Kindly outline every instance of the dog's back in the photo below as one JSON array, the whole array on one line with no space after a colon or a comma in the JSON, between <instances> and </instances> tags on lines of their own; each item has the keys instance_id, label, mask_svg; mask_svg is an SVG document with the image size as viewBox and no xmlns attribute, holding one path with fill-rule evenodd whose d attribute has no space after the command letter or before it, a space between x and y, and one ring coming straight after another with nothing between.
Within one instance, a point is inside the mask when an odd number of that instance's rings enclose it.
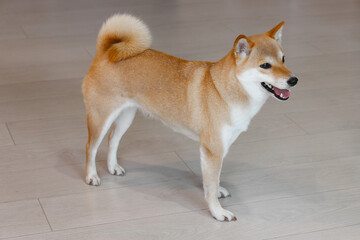
<instances>
[{"instance_id":1,"label":"dog's back","mask_svg":"<svg viewBox=\"0 0 360 240\"><path fill-rule=\"evenodd\" d=\"M107 101L99 105L120 105L124 99L133 101L143 110L163 120L170 126L185 128L198 133L199 129L198 123L203 119L193 119L199 116L198 112L202 94L209 99L211 89L212 85L206 84L210 77L209 68L214 64L210 62L187 61L149 48L151 43L150 33L145 24L138 19L130 15L115 15L104 23L99 33L97 47L97 52L89 71L83 82L83 93L86 106L89 112L100 101ZM192 92L196 92L195 96Z\"/></svg>"}]
</instances>

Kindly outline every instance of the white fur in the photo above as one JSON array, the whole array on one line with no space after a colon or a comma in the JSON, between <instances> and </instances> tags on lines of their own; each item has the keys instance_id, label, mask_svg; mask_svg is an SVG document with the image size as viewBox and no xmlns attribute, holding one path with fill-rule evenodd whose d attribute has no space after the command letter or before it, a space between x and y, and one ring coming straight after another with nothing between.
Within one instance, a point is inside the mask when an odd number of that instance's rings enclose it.
<instances>
[{"instance_id":1,"label":"white fur","mask_svg":"<svg viewBox=\"0 0 360 240\"><path fill-rule=\"evenodd\" d=\"M187 128L183 126L177 125L171 125L160 119L163 123L166 126L170 128L174 131L178 133L180 133L191 139L195 141L199 141L199 135L195 133Z\"/></svg>"},{"instance_id":2,"label":"white fur","mask_svg":"<svg viewBox=\"0 0 360 240\"><path fill-rule=\"evenodd\" d=\"M136 103L134 103L137 107L143 114L144 116L156 119L161 121L163 124L171 129L176 132L182 134L195 141L199 141L199 135L195 133L189 129L185 127L180 125L176 125L170 124L160 118L157 117L147 111L140 105Z\"/></svg>"},{"instance_id":3,"label":"white fur","mask_svg":"<svg viewBox=\"0 0 360 240\"><path fill-rule=\"evenodd\" d=\"M219 186L218 191L218 198L225 198L230 196L230 194L228 190L226 188Z\"/></svg>"},{"instance_id":4,"label":"white fur","mask_svg":"<svg viewBox=\"0 0 360 240\"><path fill-rule=\"evenodd\" d=\"M282 61L282 59L284 55L284 54L280 49L278 52L279 59L281 59Z\"/></svg>"},{"instance_id":5,"label":"white fur","mask_svg":"<svg viewBox=\"0 0 360 240\"><path fill-rule=\"evenodd\" d=\"M131 15L127 14L116 14L107 19L103 24L99 32L98 39L98 43L97 48L100 49L104 38L110 34L115 34L120 37L123 36L129 36L132 38L132 42L136 43L137 48L145 50L151 47L152 38L150 31L145 23L139 19Z\"/></svg>"},{"instance_id":6,"label":"white fur","mask_svg":"<svg viewBox=\"0 0 360 240\"><path fill-rule=\"evenodd\" d=\"M224 152L224 157L225 157L229 149L232 144L238 137L242 132L247 131L249 125L251 120L256 114L260 109L265 102L266 98L265 100L261 102L255 101L251 101L249 105L246 106L244 105L231 106L231 124L225 124L222 128L222 136Z\"/></svg>"},{"instance_id":7,"label":"white fur","mask_svg":"<svg viewBox=\"0 0 360 240\"><path fill-rule=\"evenodd\" d=\"M284 26L280 27L278 31L275 33L274 38L279 44L281 44L282 34L283 27Z\"/></svg>"},{"instance_id":8,"label":"white fur","mask_svg":"<svg viewBox=\"0 0 360 240\"><path fill-rule=\"evenodd\" d=\"M119 142L124 134L128 129L133 121L134 118L136 113L137 108L132 105L134 104L127 103L114 122L114 128L110 135L108 150L108 161L107 159L108 168L109 172L114 175L123 175L125 174L125 170L118 164L117 159L117 151L119 144Z\"/></svg>"},{"instance_id":9,"label":"white fur","mask_svg":"<svg viewBox=\"0 0 360 240\"><path fill-rule=\"evenodd\" d=\"M223 157L225 157L228 151L228 150L232 144L242 132L246 131L250 122L251 118L248 113L247 109L241 106L232 106L230 110L231 112L231 124L225 124L222 128L222 139L224 152Z\"/></svg>"},{"instance_id":10,"label":"white fur","mask_svg":"<svg viewBox=\"0 0 360 240\"><path fill-rule=\"evenodd\" d=\"M267 100L268 96L267 91L261 86L261 82L266 82L276 86L275 79L274 79L268 75L261 73L258 69L254 68L252 68L245 71L237 77L240 82L250 97L250 101L257 102L260 104L262 104Z\"/></svg>"},{"instance_id":11,"label":"white fur","mask_svg":"<svg viewBox=\"0 0 360 240\"><path fill-rule=\"evenodd\" d=\"M246 38L242 38L238 41L236 49L236 54L240 54L241 59L245 59L250 53L250 47L248 42Z\"/></svg>"},{"instance_id":12,"label":"white fur","mask_svg":"<svg viewBox=\"0 0 360 240\"><path fill-rule=\"evenodd\" d=\"M211 213L218 221L223 221L227 219L230 221L234 218L234 214L231 212L222 208L222 207L218 199L219 195L220 197L222 192L225 197L230 195L228 191L224 187L219 186L220 178L219 180L222 165L222 161L219 169L215 169L209 165L205 151L200 146L200 152L201 166L203 175L210 175L216 177L215 181L210 181L204 182L204 188L205 198L208 204Z\"/></svg>"},{"instance_id":13,"label":"white fur","mask_svg":"<svg viewBox=\"0 0 360 240\"><path fill-rule=\"evenodd\" d=\"M260 102L262 101L269 96L268 92L261 86L261 82L265 82L270 84L278 88L283 89L287 89L290 87L287 83L287 79L278 79L276 80L272 77L266 74L262 73L257 69L253 68L246 71L239 76L238 77L239 80L242 84L245 89L250 95L254 100L258 100Z\"/></svg>"},{"instance_id":14,"label":"white fur","mask_svg":"<svg viewBox=\"0 0 360 240\"><path fill-rule=\"evenodd\" d=\"M247 130L251 120L258 112L266 101L269 95L266 92L261 85L261 81L272 81L272 79L266 75L261 73L255 69L251 69L246 71L237 77L240 82L249 96L249 102L245 104L234 105L230 106L231 116L231 124L227 124L222 127L222 136L224 152L224 157L227 153L227 152L231 145L237 138L241 133Z\"/></svg>"},{"instance_id":15,"label":"white fur","mask_svg":"<svg viewBox=\"0 0 360 240\"><path fill-rule=\"evenodd\" d=\"M100 179L97 173L95 160L98 148L102 140L115 120L124 109L135 106L133 102L128 101L120 106L119 107L119 108L112 112L105 122L104 126L100 135L96 142L91 144L89 151L89 159L87 163L86 176L86 181L88 184L95 185L100 185Z\"/></svg>"},{"instance_id":16,"label":"white fur","mask_svg":"<svg viewBox=\"0 0 360 240\"><path fill-rule=\"evenodd\" d=\"M249 96L249 102L230 106L231 124L225 124L222 128L222 140L224 152L222 157L225 157L231 145L237 138L239 134L247 130L251 120L258 112L266 101L269 95L266 92L261 85L261 81L274 81L268 76L261 73L256 69L250 69L238 76L237 75L239 81L242 85ZM222 193L225 197L230 195L228 191L219 185L220 179L216 181L211 181L204 185L205 197L208 203L210 211L215 218L221 221L225 219L233 219L235 215L231 212L222 208L217 198L214 197L214 192L217 192L217 197L221 197ZM213 171L207 163L204 151L200 148L201 158L201 164L203 173L206 172ZM219 170L221 172L221 166Z\"/></svg>"}]
</instances>

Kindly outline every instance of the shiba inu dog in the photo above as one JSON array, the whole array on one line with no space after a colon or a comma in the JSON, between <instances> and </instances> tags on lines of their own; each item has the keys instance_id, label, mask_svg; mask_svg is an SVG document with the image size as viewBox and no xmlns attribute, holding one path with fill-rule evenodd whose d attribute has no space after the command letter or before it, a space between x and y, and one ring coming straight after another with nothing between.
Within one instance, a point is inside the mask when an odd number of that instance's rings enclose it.
<instances>
[{"instance_id":1,"label":"shiba inu dog","mask_svg":"<svg viewBox=\"0 0 360 240\"><path fill-rule=\"evenodd\" d=\"M200 155L205 197L213 217L220 221L237 220L233 213L222 208L217 198L229 196L229 192L219 185L222 163L231 145L242 132L246 131L251 120L271 95L282 102L290 97L289 88L296 85L298 80L284 65L284 52L281 46L283 22L264 34L249 36L239 35L231 47L229 53L218 62L187 61L150 49L151 35L146 25L140 20L130 15L114 15L104 23L99 33L97 43L97 51L88 73L84 79L82 89L87 113L88 139L86 146L86 182L91 185L100 185L100 179L96 171L95 157L100 143L110 128L107 165L111 174L124 176L125 170L117 163L117 151L120 140L131 124L138 108L159 119L176 131L200 142Z\"/></svg>"}]
</instances>

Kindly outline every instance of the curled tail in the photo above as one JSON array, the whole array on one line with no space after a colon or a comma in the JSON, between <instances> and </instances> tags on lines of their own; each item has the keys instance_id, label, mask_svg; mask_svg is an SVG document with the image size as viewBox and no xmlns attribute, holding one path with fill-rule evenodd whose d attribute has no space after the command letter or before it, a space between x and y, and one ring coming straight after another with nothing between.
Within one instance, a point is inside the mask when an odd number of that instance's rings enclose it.
<instances>
[{"instance_id":1,"label":"curled tail","mask_svg":"<svg viewBox=\"0 0 360 240\"><path fill-rule=\"evenodd\" d=\"M103 54L107 54L108 60L112 62L117 62L138 54L151 47L151 35L149 30L147 26L139 19L133 16L126 14L116 14L109 18L102 26L99 33L97 43L97 53Z\"/></svg>"}]
</instances>

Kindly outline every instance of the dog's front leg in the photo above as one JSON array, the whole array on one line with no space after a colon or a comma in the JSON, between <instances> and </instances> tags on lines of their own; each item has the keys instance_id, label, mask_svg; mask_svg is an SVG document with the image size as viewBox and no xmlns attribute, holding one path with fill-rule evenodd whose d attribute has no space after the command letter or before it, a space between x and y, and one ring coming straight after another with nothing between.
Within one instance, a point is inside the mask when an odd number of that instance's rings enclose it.
<instances>
[{"instance_id":1,"label":"dog's front leg","mask_svg":"<svg viewBox=\"0 0 360 240\"><path fill-rule=\"evenodd\" d=\"M203 183L205 198L208 204L211 213L214 218L220 221L228 221L237 220L233 213L229 211L222 208L218 199L219 187L221 167L222 167L222 162L223 158L221 153L216 153L216 151L212 151L208 148L203 145L200 149L201 160L201 164L203 179Z\"/></svg>"}]
</instances>

